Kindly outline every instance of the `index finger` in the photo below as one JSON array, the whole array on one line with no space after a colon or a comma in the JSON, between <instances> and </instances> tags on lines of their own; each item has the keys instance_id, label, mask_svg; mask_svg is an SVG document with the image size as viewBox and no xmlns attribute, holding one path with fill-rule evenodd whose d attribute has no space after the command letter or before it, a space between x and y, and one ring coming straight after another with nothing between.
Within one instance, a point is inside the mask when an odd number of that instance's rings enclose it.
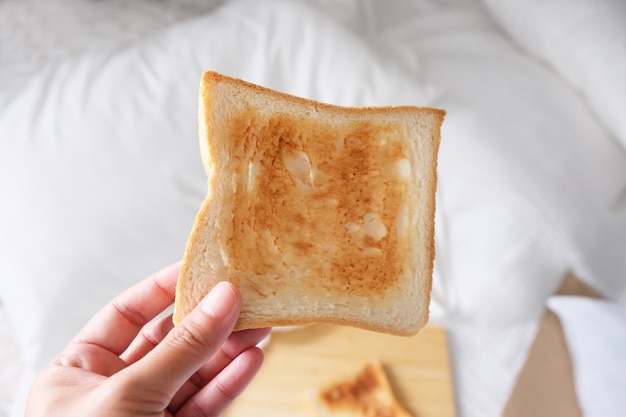
<instances>
[{"instance_id":1,"label":"index finger","mask_svg":"<svg viewBox=\"0 0 626 417\"><path fill-rule=\"evenodd\" d=\"M161 342L141 359L125 369L123 373L119 373L117 377L129 384L121 386L131 386L135 388L132 393L145 401L156 394L159 398L152 398L152 403L156 405L169 404L176 393L199 369L210 360L231 334L240 313L242 303L240 291L231 282L219 281L194 310L169 332Z\"/></svg>"},{"instance_id":2,"label":"index finger","mask_svg":"<svg viewBox=\"0 0 626 417\"><path fill-rule=\"evenodd\" d=\"M175 294L175 288L181 263L180 261L166 267L128 289L116 297L93 317L78 334L72 343L93 344L116 354L121 355L134 339L145 325L174 302Z\"/></svg>"}]
</instances>

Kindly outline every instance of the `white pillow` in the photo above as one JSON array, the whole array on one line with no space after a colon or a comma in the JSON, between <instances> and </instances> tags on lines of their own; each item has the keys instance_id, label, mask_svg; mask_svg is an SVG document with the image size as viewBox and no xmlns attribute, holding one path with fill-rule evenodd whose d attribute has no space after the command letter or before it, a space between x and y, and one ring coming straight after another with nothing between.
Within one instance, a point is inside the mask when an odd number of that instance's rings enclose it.
<instances>
[{"instance_id":1,"label":"white pillow","mask_svg":"<svg viewBox=\"0 0 626 417\"><path fill-rule=\"evenodd\" d=\"M626 300L624 273L626 269L626 211L616 210L615 201L626 181L626 159L619 143L611 139L583 99L560 77L510 41L475 2L460 0L456 6L444 1L430 2L431 9L385 24L383 37L391 43L402 43L421 59L420 75L442 92L434 104L447 110L439 156L439 212L446 222L445 261L456 314L447 322L458 407L466 417L498 415L502 412L534 336L548 297L557 289L564 274L572 270L600 291ZM378 2L379 9L387 6L385 2Z\"/></svg>"},{"instance_id":2,"label":"white pillow","mask_svg":"<svg viewBox=\"0 0 626 417\"><path fill-rule=\"evenodd\" d=\"M484 0L489 9L516 41L549 64L587 98L599 117L626 148L626 75L626 2L622 0L517 0L502 1L498 0Z\"/></svg>"},{"instance_id":3,"label":"white pillow","mask_svg":"<svg viewBox=\"0 0 626 417\"><path fill-rule=\"evenodd\" d=\"M31 81L26 89L0 103L0 190L4 199L0 209L0 254L0 296L16 328L23 355L25 379L13 415L20 415L25 393L32 377L61 349L92 314L117 293L152 272L182 256L189 230L206 190L206 178L200 163L196 133L197 89L202 71L210 69L298 95L342 105L429 104L431 94L391 62L383 62L358 37L306 6L283 1L262 2L244 1L230 3L209 15L186 23L118 53L86 56L46 71Z\"/></svg>"},{"instance_id":4,"label":"white pillow","mask_svg":"<svg viewBox=\"0 0 626 417\"><path fill-rule=\"evenodd\" d=\"M548 299L548 307L558 315L563 327L567 345L572 359L577 395L584 417L616 417L623 416L626 409L626 372L626 306L606 301L574 296L555 296Z\"/></svg>"}]
</instances>

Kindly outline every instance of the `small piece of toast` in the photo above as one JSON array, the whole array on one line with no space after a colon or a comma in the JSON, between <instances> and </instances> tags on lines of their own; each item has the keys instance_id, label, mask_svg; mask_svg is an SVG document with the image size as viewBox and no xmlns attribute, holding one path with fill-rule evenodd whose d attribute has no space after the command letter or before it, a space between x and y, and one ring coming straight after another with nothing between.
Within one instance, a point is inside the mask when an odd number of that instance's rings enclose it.
<instances>
[{"instance_id":1,"label":"small piece of toast","mask_svg":"<svg viewBox=\"0 0 626 417\"><path fill-rule=\"evenodd\" d=\"M330 323L347 325L400 335L414 335L427 322L434 254L434 226L437 152L444 111L410 106L350 108L325 104L285 94L208 71L202 76L199 114L201 159L208 177L208 194L197 216L187 246L177 288L174 323L181 321L220 280L227 280L238 286L243 298L243 307L235 329Z\"/></svg>"},{"instance_id":2,"label":"small piece of toast","mask_svg":"<svg viewBox=\"0 0 626 417\"><path fill-rule=\"evenodd\" d=\"M367 364L361 372L352 379L336 383L313 393L310 397L310 402L317 417L411 417L411 414L400 405L394 394L381 364L377 360Z\"/></svg>"}]
</instances>

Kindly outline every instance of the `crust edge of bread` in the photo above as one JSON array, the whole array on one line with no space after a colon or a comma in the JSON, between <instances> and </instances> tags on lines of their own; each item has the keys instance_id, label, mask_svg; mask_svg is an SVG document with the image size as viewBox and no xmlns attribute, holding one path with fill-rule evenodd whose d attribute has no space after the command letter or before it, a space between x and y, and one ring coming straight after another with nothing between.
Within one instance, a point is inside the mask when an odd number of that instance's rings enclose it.
<instances>
[{"instance_id":1,"label":"crust edge of bread","mask_svg":"<svg viewBox=\"0 0 626 417\"><path fill-rule=\"evenodd\" d=\"M337 410L338 415L344 415L348 414L357 416L376 415L383 415L393 417L411 417L412 413L401 403L390 381L384 366L378 359L374 358L362 366L360 370L350 377L343 379L338 379L327 385L311 390L307 394L308 403L311 412L318 417L325 417L333 415L333 410ZM332 390L346 394L352 398L342 398L342 394L333 399ZM377 398L380 402L381 397L385 397L382 403L376 403ZM377 393L372 395L372 390Z\"/></svg>"},{"instance_id":2,"label":"crust edge of bread","mask_svg":"<svg viewBox=\"0 0 626 417\"><path fill-rule=\"evenodd\" d=\"M428 202L429 218L425 220L428 245L427 251L429 256L426 273L432 278L435 254L434 237L434 221L436 206L435 196L437 180L437 158L440 141L440 128L446 111L429 107L407 106L392 106L378 107L374 106L354 107L346 107L314 101L274 90L245 81L228 77L208 70L203 74L199 97L201 104L199 108L200 125L200 143L202 163L211 182L210 164L211 156L206 139L207 135L211 134L207 115L211 110L206 103L213 103L210 97L212 85L219 83L228 83L236 86L240 85L246 88L277 100L286 101L298 106L314 104L319 111L330 111L345 114L363 115L369 113L378 115L418 110L432 115L435 120L432 126L430 147L433 147L431 164L433 173L428 182L428 193L433 196ZM272 320L247 318L237 323L235 330L241 330L251 328L282 326L299 326L315 324L330 324L347 325L374 331L405 336L415 335L428 322L428 306L425 306L425 313L412 328L396 329L370 322L329 316L278 318ZM209 203L208 195L203 202L190 234L189 241L197 241L203 229L205 208ZM179 277L185 276L191 266L192 245L188 244L185 251ZM176 302L173 320L177 324L193 309ZM430 301L430 294L432 287L432 279L425 279L422 283L426 299Z\"/></svg>"}]
</instances>

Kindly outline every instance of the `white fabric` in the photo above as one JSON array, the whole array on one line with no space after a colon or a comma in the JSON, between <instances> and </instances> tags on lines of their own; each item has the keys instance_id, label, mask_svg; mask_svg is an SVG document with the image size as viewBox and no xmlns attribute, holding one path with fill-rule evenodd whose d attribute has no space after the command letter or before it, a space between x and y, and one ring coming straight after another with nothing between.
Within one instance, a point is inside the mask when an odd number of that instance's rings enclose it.
<instances>
[{"instance_id":1,"label":"white fabric","mask_svg":"<svg viewBox=\"0 0 626 417\"><path fill-rule=\"evenodd\" d=\"M118 0L96 1L72 0L4 0L0 9L0 91L19 91L23 84L43 67L48 67L66 59L77 57L88 51L114 50L130 45L159 30L214 8L221 0Z\"/></svg>"},{"instance_id":2,"label":"white fabric","mask_svg":"<svg viewBox=\"0 0 626 417\"><path fill-rule=\"evenodd\" d=\"M548 299L548 307L559 316L572 360L577 395L584 417L622 417L626 408L626 372L626 310L625 306L606 301L574 296L559 296Z\"/></svg>"},{"instance_id":3,"label":"white fabric","mask_svg":"<svg viewBox=\"0 0 626 417\"><path fill-rule=\"evenodd\" d=\"M424 15L405 14L402 21L384 28L382 34L390 42L407 44L421 60L424 79L439 89L440 97L434 104L449 111L443 127L439 164L440 180L440 208L446 220L447 274L458 301L453 316L448 321L458 402L464 416L495 416L501 413L534 335L548 296L556 290L566 270L572 270L612 297L625 301L626 241L626 212L613 209L626 180L626 159L618 144L611 139L580 97L564 82L509 42L479 10L466 6L435 9Z\"/></svg>"},{"instance_id":4,"label":"white fabric","mask_svg":"<svg viewBox=\"0 0 626 417\"><path fill-rule=\"evenodd\" d=\"M0 294L18 330L26 377L21 400L32 377L62 348L91 315L118 292L162 266L181 257L194 218L206 191L206 178L200 163L196 132L197 92L201 71L211 69L297 95L342 105L428 104L431 96L419 83L406 77L396 65L379 59L367 45L329 19L305 6L279 1L260 4L254 1L234 2L205 17L185 24L118 53L92 54L43 72L0 108L0 129L6 136L0 143L0 186L4 199L20 203L3 206L0 226L2 230L0 276L20 278L0 280ZM13 415L20 415L22 402L18 401Z\"/></svg>"},{"instance_id":5,"label":"white fabric","mask_svg":"<svg viewBox=\"0 0 626 417\"><path fill-rule=\"evenodd\" d=\"M586 97L598 116L626 148L626 45L626 2L622 0L484 0L493 14L502 22L502 26L524 47L538 56L551 66Z\"/></svg>"},{"instance_id":6,"label":"white fabric","mask_svg":"<svg viewBox=\"0 0 626 417\"><path fill-rule=\"evenodd\" d=\"M133 35L108 46L105 53L86 47L72 60L18 78L27 88L0 90L0 191L7 204L0 205L0 296L17 330L26 377L13 416L18 416L29 380L99 307L115 294L166 263L179 258L206 186L198 154L196 129L197 85L202 70L212 69L295 94L337 104L430 104L446 109L439 163L436 277L433 295L433 318L449 327L458 416L499 416L525 355L548 296L557 288L564 273L571 270L598 289L617 300L625 301L626 204L620 204L626 182L626 157L575 89L511 42L476 0L367 1L259 2L232 1L202 17L140 42Z\"/></svg>"}]
</instances>

